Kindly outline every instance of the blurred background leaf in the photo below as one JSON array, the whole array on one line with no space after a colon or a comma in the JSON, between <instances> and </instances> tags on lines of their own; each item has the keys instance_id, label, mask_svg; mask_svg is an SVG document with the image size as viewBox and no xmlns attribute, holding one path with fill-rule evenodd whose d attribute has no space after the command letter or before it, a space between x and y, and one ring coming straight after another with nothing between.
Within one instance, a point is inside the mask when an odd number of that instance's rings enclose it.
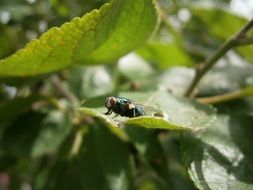
<instances>
[{"instance_id":1,"label":"blurred background leaf","mask_svg":"<svg viewBox=\"0 0 253 190\"><path fill-rule=\"evenodd\" d=\"M69 155L66 147L71 147L70 142L71 144L75 136L71 135L63 145L63 152L57 156L55 161L51 167L45 171L46 174L45 181L39 189L61 189L78 188L85 189L87 186L90 189L131 189L133 188L133 182L131 164L130 156L128 154L126 145L110 132L105 126L99 124L91 126L83 126L82 133L82 141L77 155ZM42 176L37 180L43 179ZM69 179L63 181L61 179ZM38 181L39 186L40 181Z\"/></svg>"},{"instance_id":2,"label":"blurred background leaf","mask_svg":"<svg viewBox=\"0 0 253 190\"><path fill-rule=\"evenodd\" d=\"M200 189L251 189L253 178L252 179L253 165L252 161L253 155L251 150L249 147L252 142L252 138L247 134L250 134L252 129L251 125L252 121L252 116L241 115L237 116L220 115L217 121L209 128L208 128L206 133L199 135L195 137L191 136L185 138L182 142L182 152L184 160L192 179L193 179L196 186ZM216 172L213 172L214 167Z\"/></svg>"}]
</instances>

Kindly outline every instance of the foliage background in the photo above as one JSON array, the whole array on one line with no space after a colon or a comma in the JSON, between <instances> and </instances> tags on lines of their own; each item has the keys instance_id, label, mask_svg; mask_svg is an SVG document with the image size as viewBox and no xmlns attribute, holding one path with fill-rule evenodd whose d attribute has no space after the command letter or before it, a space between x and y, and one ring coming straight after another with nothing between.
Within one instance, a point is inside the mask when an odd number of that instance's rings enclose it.
<instances>
[{"instance_id":1,"label":"foliage background","mask_svg":"<svg viewBox=\"0 0 253 190\"><path fill-rule=\"evenodd\" d=\"M121 46L116 46L119 52L113 60L108 54L101 51L80 64L71 65L61 68L58 63L64 60L64 55L55 57L55 68L46 73L38 69L35 74L29 75L33 70L32 66L43 54L40 48L44 44L34 47L39 50L37 55L33 52L29 56L38 56L31 65L20 57L11 62L8 56L12 55L33 39L37 38L51 27L60 26L76 17L80 17L96 8L100 7L110 1L100 0L26 0L0 0L0 129L0 189L143 189L253 189L253 162L252 143L253 103L252 99L253 69L253 52L252 45L235 48L226 53L203 79L198 87L196 97L210 97L236 91L247 92L228 103L221 101L212 106L200 105L190 98L181 98L193 78L195 66L213 54L222 43L232 35L252 17L253 6L251 1L186 1L182 0L174 1L160 0L158 9L161 24L153 26L156 17L151 13L146 18L134 13L121 18L109 17L108 23L119 22L124 30L119 30L119 39L124 39ZM129 120L125 118L116 118L128 124L124 127L114 128L114 120L109 119L102 114L105 110L103 100L109 94L121 94L145 104L150 102L167 113L170 120L161 122L152 116L147 119ZM127 22L127 17L140 20L140 31ZM129 9L136 13L140 8L136 2L145 2L140 0L129 3ZM68 36L74 35L75 27L66 29ZM86 59L74 53L73 61ZM113 47L115 38L109 44L105 43L105 49ZM53 45L58 36L52 33L53 38L48 45ZM59 52L64 51L64 46L53 47ZM93 66L87 65L93 61L100 64ZM107 12L122 11L115 8ZM105 28L101 27L102 34L107 32ZM153 5L147 3L151 11ZM157 129L145 129L150 126ZM201 128L196 133L195 127ZM156 26L156 33L152 32ZM83 104L85 99L89 102ZM184 112L178 111L182 108Z\"/></svg>"}]
</instances>

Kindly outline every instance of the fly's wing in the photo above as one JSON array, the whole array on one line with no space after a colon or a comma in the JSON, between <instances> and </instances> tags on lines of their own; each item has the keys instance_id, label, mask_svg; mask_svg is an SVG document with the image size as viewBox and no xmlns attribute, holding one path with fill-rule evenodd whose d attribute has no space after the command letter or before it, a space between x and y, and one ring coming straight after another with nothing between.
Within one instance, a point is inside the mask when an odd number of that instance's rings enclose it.
<instances>
[{"instance_id":1,"label":"fly's wing","mask_svg":"<svg viewBox=\"0 0 253 190\"><path fill-rule=\"evenodd\" d=\"M166 118L167 119L168 117L166 113L156 108L150 106L144 105L137 103L132 103L136 106L137 106L141 107L144 111L145 110L146 113L149 112L153 113L151 115L153 116Z\"/></svg>"},{"instance_id":2,"label":"fly's wing","mask_svg":"<svg viewBox=\"0 0 253 190\"><path fill-rule=\"evenodd\" d=\"M141 107L142 108L146 111L152 112L155 113L161 113L162 111L156 108L149 106L137 103L133 102L134 105L137 106Z\"/></svg>"}]
</instances>

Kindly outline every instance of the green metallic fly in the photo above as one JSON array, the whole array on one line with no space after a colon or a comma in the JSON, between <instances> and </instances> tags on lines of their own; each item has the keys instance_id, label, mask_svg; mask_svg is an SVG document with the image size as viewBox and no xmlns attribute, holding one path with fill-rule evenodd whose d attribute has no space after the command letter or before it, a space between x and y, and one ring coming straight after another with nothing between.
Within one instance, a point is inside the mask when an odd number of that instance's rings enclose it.
<instances>
[{"instance_id":1,"label":"green metallic fly","mask_svg":"<svg viewBox=\"0 0 253 190\"><path fill-rule=\"evenodd\" d=\"M151 107L135 103L131 100L125 98L119 97L110 96L109 98L108 96L105 102L105 107L109 110L104 114L108 115L112 114L113 111L116 115L114 116L117 117L118 115L131 118L134 117L144 116L147 115L144 109L148 109L153 111L157 113L161 113L161 111Z\"/></svg>"}]
</instances>

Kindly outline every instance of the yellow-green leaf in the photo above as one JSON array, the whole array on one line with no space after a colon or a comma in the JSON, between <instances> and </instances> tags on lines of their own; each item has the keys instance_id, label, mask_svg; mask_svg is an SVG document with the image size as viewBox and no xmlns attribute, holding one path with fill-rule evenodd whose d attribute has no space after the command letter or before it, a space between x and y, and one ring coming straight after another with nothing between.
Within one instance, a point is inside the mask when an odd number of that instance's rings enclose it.
<instances>
[{"instance_id":1,"label":"yellow-green leaf","mask_svg":"<svg viewBox=\"0 0 253 190\"><path fill-rule=\"evenodd\" d=\"M81 18L77 17L59 27L52 28L45 33L41 35L41 37L30 42L25 47L9 57L0 61L0 76L24 76L35 75L57 71L61 69L66 68L74 64L97 64L108 63L116 60L120 57L141 45L151 34L156 26L157 16L153 0L114 0L104 5L98 10L94 10Z\"/></svg>"}]
</instances>

